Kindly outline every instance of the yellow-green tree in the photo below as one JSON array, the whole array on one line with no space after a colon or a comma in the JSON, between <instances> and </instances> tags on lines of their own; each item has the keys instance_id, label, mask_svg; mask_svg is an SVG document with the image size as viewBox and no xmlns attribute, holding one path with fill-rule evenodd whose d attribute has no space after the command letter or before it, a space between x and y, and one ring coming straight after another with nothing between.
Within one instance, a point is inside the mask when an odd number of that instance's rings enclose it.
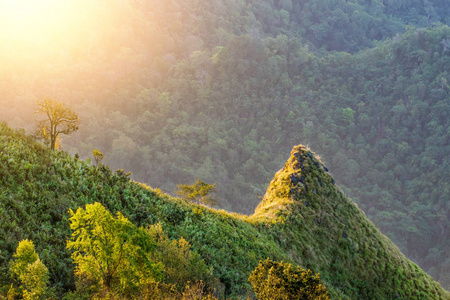
<instances>
[{"instance_id":1,"label":"yellow-green tree","mask_svg":"<svg viewBox=\"0 0 450 300\"><path fill-rule=\"evenodd\" d=\"M80 123L78 115L65 105L55 100L47 98L38 102L38 112L44 114L45 118L37 123L36 136L49 141L52 151L56 148L57 141L60 134L69 134L78 130L79 123Z\"/></svg>"},{"instance_id":2,"label":"yellow-green tree","mask_svg":"<svg viewBox=\"0 0 450 300\"><path fill-rule=\"evenodd\" d=\"M165 268L165 273L166 275L165 282L169 284L174 284L180 291L189 282L203 282L205 289L211 288L215 281L215 278L213 277L212 268L208 267L199 254L191 250L191 245L182 237L178 240L170 240L163 230L161 224L157 224L147 228L146 231L157 243L158 260L162 262Z\"/></svg>"},{"instance_id":3,"label":"yellow-green tree","mask_svg":"<svg viewBox=\"0 0 450 300\"><path fill-rule=\"evenodd\" d=\"M163 279L163 267L161 263L155 262L150 258L156 249L156 242L142 229L135 226L119 212L115 218L99 203L87 204L85 209L80 208L74 213L71 209L70 227L73 231L71 238L67 243L67 248L73 250L72 257L76 266L75 273L78 277L94 284L100 292L104 292L105 296L112 298L116 295L126 296L136 294L147 285Z\"/></svg>"},{"instance_id":4,"label":"yellow-green tree","mask_svg":"<svg viewBox=\"0 0 450 300\"><path fill-rule=\"evenodd\" d=\"M23 298L33 300L43 299L46 292L49 279L47 267L43 264L35 250L33 242L29 240L22 240L19 244L14 255L13 254L14 259L11 263L10 268L11 272L18 277L22 284L21 288L23 291Z\"/></svg>"},{"instance_id":5,"label":"yellow-green tree","mask_svg":"<svg viewBox=\"0 0 450 300\"><path fill-rule=\"evenodd\" d=\"M322 300L326 300L330 299L325 286L321 283L319 274L315 274L310 270L304 270L298 266L295 268L292 264L280 262L280 263L267 259L264 261L260 261L259 264L251 274L249 280L258 299L263 300L304 300L309 299Z\"/></svg>"},{"instance_id":6,"label":"yellow-green tree","mask_svg":"<svg viewBox=\"0 0 450 300\"><path fill-rule=\"evenodd\" d=\"M104 157L103 153L98 150L100 149L95 149L94 151L93 149L93 154L95 161L96 165L98 166L98 165L103 158Z\"/></svg>"},{"instance_id":7,"label":"yellow-green tree","mask_svg":"<svg viewBox=\"0 0 450 300\"><path fill-rule=\"evenodd\" d=\"M210 185L198 179L193 185L185 185L183 184L177 185L178 191L177 189L177 194L191 202L207 205L211 206L215 204L216 202L212 195L215 190L216 186L215 184Z\"/></svg>"}]
</instances>

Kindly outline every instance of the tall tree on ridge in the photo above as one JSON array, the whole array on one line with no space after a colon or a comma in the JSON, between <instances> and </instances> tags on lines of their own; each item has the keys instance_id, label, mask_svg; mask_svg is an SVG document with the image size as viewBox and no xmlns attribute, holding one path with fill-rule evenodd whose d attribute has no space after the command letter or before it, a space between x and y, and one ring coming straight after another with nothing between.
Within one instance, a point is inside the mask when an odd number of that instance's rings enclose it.
<instances>
[{"instance_id":1,"label":"tall tree on ridge","mask_svg":"<svg viewBox=\"0 0 450 300\"><path fill-rule=\"evenodd\" d=\"M59 134L69 134L78 130L79 123L80 123L78 115L67 106L53 99L46 98L46 99L38 101L39 110L36 112L45 114L47 118L37 122L36 136L50 141L51 150L55 150L57 141Z\"/></svg>"}]
</instances>

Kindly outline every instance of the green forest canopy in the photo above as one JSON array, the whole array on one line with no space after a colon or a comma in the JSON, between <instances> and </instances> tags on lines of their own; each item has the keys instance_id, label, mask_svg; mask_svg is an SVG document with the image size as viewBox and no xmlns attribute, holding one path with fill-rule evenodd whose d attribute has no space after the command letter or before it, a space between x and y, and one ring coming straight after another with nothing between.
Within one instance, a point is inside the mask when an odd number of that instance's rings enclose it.
<instances>
[{"instance_id":1,"label":"green forest canopy","mask_svg":"<svg viewBox=\"0 0 450 300\"><path fill-rule=\"evenodd\" d=\"M50 95L71 105L83 121L78 132L63 140L64 148L85 158L90 157L93 149L99 149L106 155L102 163L132 172L133 178L169 192L175 191L176 185L190 183L196 178L216 184L221 207L245 213L252 213L273 174L283 163L291 146L300 143L308 144L322 156L343 189L367 213L368 217L412 259L446 287L450 289L450 218L449 105L450 15L447 1L239 1L196 1L123 1L109 1L107 6L90 7L82 24L68 24L61 34L76 40L76 47L65 44L63 38L52 44L44 43L12 51L6 43L0 47L2 66L0 73L0 116L15 127L32 127L36 100Z\"/></svg>"}]
</instances>

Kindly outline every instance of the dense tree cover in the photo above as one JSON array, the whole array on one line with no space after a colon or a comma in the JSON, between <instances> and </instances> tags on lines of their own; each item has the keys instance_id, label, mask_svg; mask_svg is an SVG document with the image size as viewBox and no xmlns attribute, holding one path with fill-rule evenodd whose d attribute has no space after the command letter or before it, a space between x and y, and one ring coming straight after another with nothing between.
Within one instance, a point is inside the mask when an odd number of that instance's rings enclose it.
<instances>
[{"instance_id":1,"label":"dense tree cover","mask_svg":"<svg viewBox=\"0 0 450 300\"><path fill-rule=\"evenodd\" d=\"M448 112L450 36L448 2L436 0L393 1L389 0L346 1L236 0L229 1L209 0L125 1L112 0L105 6L87 3L82 22L68 22L55 34L61 38L48 44L43 36L42 43L12 49L14 43L3 43L0 49L2 68L0 72L1 116L14 126L30 127L34 101L50 95L71 104L83 120L79 131L63 141L65 148L86 158L97 148L105 152L104 164L131 171L133 178L174 193L177 184L190 183L195 178L216 184L221 207L247 213L253 212L272 175L286 159L285 154L293 144L306 143L320 152L346 193L354 199L375 223L411 258L448 288L450 284L450 234L449 179Z\"/></svg>"},{"instance_id":2,"label":"dense tree cover","mask_svg":"<svg viewBox=\"0 0 450 300\"><path fill-rule=\"evenodd\" d=\"M332 297L340 299L357 298L392 298L398 295L405 298L435 298L449 296L438 283L403 256L396 246L380 233L356 206L334 185L334 181L317 158L303 147L296 147L284 168L276 175L256 213L250 217L212 209L170 196L133 181L121 170L114 173L104 166L91 166L62 152L50 150L23 133L12 130L2 124L0 128L0 177L2 189L0 193L0 267L1 297L5 296L10 287L9 263L20 241L24 239L33 240L42 261L48 268L51 287L57 298L78 299L97 293L101 290L89 290L93 282L75 281L74 273L86 275L90 268L79 266L81 253L73 252L78 269L65 246L71 235L70 224L75 229L69 247L85 243L80 237L87 233L95 245L100 237L105 237L106 247L94 248L107 250L118 241L124 242L123 247L131 250L128 263L145 263L146 259L133 261L134 254L143 255L142 248L147 244L152 262L164 264L164 279L161 285L155 285L141 293L145 299L168 294L174 299L200 293L203 289L202 285L189 284L180 290L187 280L200 279L207 286L212 286L218 297L246 295L252 291L247 279L260 261L266 258L295 264L319 273ZM93 228L102 223L107 230L101 232ZM90 219L90 212L99 213L99 218ZM70 215L69 209L78 209L76 214ZM125 264L121 270L134 271ZM94 276L94 281L101 285L102 280ZM88 249L84 254L88 256L92 251ZM102 206L118 217L113 217ZM80 227L87 220L93 221ZM113 232L108 226L118 229Z\"/></svg>"},{"instance_id":3,"label":"dense tree cover","mask_svg":"<svg viewBox=\"0 0 450 300\"><path fill-rule=\"evenodd\" d=\"M207 284L213 283L212 273L198 254L191 252L189 243L182 238L178 241L169 241L165 234L160 226L149 227L147 231L134 225L118 211L116 219L99 203L87 204L85 209L79 207L76 212L68 211L72 215L69 219L72 232L71 238L67 243L67 248L72 251L71 257L76 265L75 274L78 279L78 287L73 297L85 296L86 290L88 296L94 294L103 298L136 299L156 299L155 294L163 293L159 298L176 298L176 290L182 290L187 283L205 280ZM213 286L205 286L204 293L208 288L212 290ZM164 287L163 291L159 291L159 286Z\"/></svg>"},{"instance_id":4,"label":"dense tree cover","mask_svg":"<svg viewBox=\"0 0 450 300\"><path fill-rule=\"evenodd\" d=\"M448 104L449 90L446 84L448 77L447 71L450 61L450 57L441 42L450 34L448 27L438 29L416 31L412 30L396 41L390 41L374 51L359 54L354 61L339 68L327 67L329 74L338 80L320 89L326 93L338 88L337 97L342 104L352 106L355 111L355 123L346 131L332 137L330 133L325 133L329 138L323 148L327 148L345 138L346 152L340 151L332 157L335 172L354 197L359 199L363 208L374 222L395 241L408 256L419 262L445 285L449 285L448 264L449 234L449 218L448 161L449 142L448 135L450 124L447 117L450 113ZM351 68L353 74L344 79L342 73ZM361 69L362 61L372 61ZM439 259L443 265L433 265ZM348 93L356 96L349 97Z\"/></svg>"}]
</instances>

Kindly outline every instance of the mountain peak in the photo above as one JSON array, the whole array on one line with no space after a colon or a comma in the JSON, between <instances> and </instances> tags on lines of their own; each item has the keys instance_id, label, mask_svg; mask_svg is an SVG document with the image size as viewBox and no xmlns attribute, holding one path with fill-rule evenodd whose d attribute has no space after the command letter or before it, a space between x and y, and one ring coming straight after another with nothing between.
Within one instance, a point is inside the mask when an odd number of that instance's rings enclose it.
<instances>
[{"instance_id":1,"label":"mountain peak","mask_svg":"<svg viewBox=\"0 0 450 300\"><path fill-rule=\"evenodd\" d=\"M319 194L328 193L331 186L335 189L334 185L335 181L328 173L328 170L323 163L318 155L314 154L309 148L303 145L294 146L290 156L285 165L281 170L277 172L270 184L262 201L255 210L256 215L264 214L279 213L287 209L288 205L304 203L303 205L309 206L312 200Z\"/></svg>"},{"instance_id":2,"label":"mountain peak","mask_svg":"<svg viewBox=\"0 0 450 300\"><path fill-rule=\"evenodd\" d=\"M219 211L174 198L130 181L119 172L113 173L106 167L93 166L73 158L65 153L45 148L23 133L12 130L0 123L0 241L0 279L8 290L12 282L7 270L15 248L22 238L33 240L42 254L41 259L48 267L53 282L62 288L61 293L65 293L73 289L73 262L64 244L70 235L66 212L96 201L101 203L112 213L119 211L137 225L144 226L160 223L171 239L177 240L183 237L214 270L214 274L225 288L224 293L232 297L247 293L247 278L259 261L268 257L277 261L291 262L319 273L333 297L339 299L450 299L448 293L436 282L405 257L391 241L379 232L357 207L333 184L333 180L317 156L304 146L296 146L283 169L277 173L255 215L250 217ZM0 286L0 297L6 294ZM49 227L53 232L49 240Z\"/></svg>"},{"instance_id":3,"label":"mountain peak","mask_svg":"<svg viewBox=\"0 0 450 300\"><path fill-rule=\"evenodd\" d=\"M369 221L362 210L337 187L334 180L318 156L305 146L300 145L294 147L289 158L284 166L273 178L262 201L256 209L253 217L285 229L276 233L275 239L287 249L292 260L307 268L320 271L329 282L335 282L344 277L362 290L369 283L378 291L371 295L371 299L399 298L418 299L424 291L432 298L448 297L437 283L429 284L431 277L423 272L403 255L400 250ZM403 287L397 282L387 282L385 278L401 278ZM359 290L352 297L365 298ZM368 265L372 268L368 272Z\"/></svg>"}]
</instances>

